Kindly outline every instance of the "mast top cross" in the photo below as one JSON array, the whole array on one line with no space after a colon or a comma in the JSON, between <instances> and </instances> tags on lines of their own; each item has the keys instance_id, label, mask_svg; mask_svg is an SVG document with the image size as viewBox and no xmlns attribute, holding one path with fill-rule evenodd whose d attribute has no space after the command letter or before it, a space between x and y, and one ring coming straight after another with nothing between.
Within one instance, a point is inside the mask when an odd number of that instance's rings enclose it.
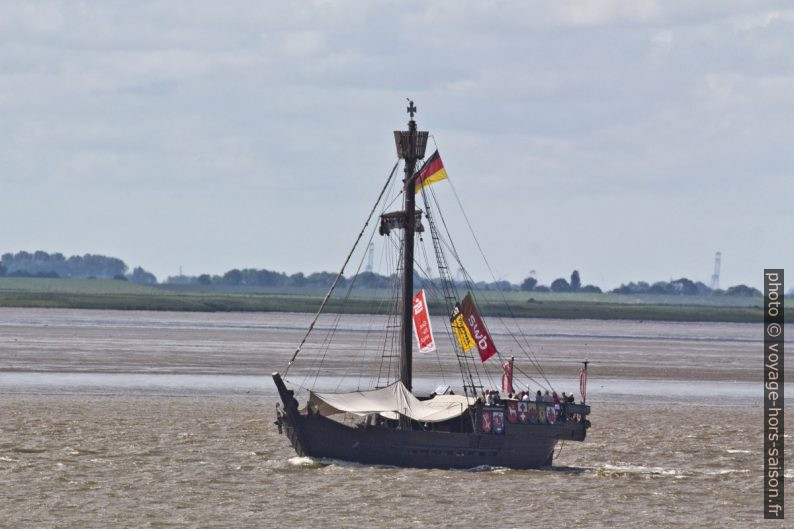
<instances>
[{"instance_id":1,"label":"mast top cross","mask_svg":"<svg viewBox=\"0 0 794 529\"><path fill-rule=\"evenodd\" d=\"M409 106L407 107L407 111L412 119L413 119L416 112L417 112L417 108L415 106L413 101L409 99Z\"/></svg>"}]
</instances>

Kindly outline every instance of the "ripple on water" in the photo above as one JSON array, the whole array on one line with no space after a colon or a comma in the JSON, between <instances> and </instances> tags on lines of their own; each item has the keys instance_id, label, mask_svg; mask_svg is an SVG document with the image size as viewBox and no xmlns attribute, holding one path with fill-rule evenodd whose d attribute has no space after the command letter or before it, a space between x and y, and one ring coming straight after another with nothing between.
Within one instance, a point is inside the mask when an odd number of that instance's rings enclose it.
<instances>
[{"instance_id":1,"label":"ripple on water","mask_svg":"<svg viewBox=\"0 0 794 529\"><path fill-rule=\"evenodd\" d=\"M651 476L671 476L682 475L682 471L677 469L671 469L659 467L650 467L638 465L624 464L611 465L610 463L602 466L592 468L595 472L602 476L613 477Z\"/></svg>"},{"instance_id":2,"label":"ripple on water","mask_svg":"<svg viewBox=\"0 0 794 529\"><path fill-rule=\"evenodd\" d=\"M37 454L44 453L48 450L44 448L15 447L9 450L14 453L27 454Z\"/></svg>"},{"instance_id":3,"label":"ripple on water","mask_svg":"<svg viewBox=\"0 0 794 529\"><path fill-rule=\"evenodd\" d=\"M461 527L491 527L500 524L502 513L511 512L511 526L556 527L677 527L695 529L724 514L728 520L720 529L749 528L757 515L758 481L744 452L726 453L751 446L764 435L761 428L736 431L735 424L745 424L748 409L716 408L709 426L714 432L714 443L685 437L701 426L702 413L686 413L661 407L652 410L604 404L594 408L593 427L585 444L567 443L553 468L522 471L485 466L464 471L406 469L361 465L296 456L287 439L271 426L240 428L272 403L229 397L216 399L200 398L12 396L0 403L12 409L24 409L37 418L34 428L0 412L0 428L7 442L0 450L0 480L16 484L4 491L3 522L10 526L82 528L88 518L98 526L209 526L262 527L277 518L283 527L365 527L375 529L410 526L410 520L421 520L418 526ZM66 430L64 420L91 415L78 432ZM631 424L615 419L630 410ZM608 506L608 512L593 512L595 504ZM102 455L83 456L85 448ZM48 498L39 504L30 498ZM60 509L67 504L80 508Z\"/></svg>"},{"instance_id":4,"label":"ripple on water","mask_svg":"<svg viewBox=\"0 0 794 529\"><path fill-rule=\"evenodd\" d=\"M737 473L742 474L751 472L747 469L731 469L727 468L725 469L707 470L703 470L702 473L707 476L723 476Z\"/></svg>"}]
</instances>

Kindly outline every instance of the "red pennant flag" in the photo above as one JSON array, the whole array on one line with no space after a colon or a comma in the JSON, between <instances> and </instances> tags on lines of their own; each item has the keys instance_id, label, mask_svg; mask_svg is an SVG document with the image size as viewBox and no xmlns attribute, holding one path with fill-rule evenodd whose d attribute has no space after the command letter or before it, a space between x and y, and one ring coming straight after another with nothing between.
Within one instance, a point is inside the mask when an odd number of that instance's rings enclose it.
<instances>
[{"instance_id":1,"label":"red pennant flag","mask_svg":"<svg viewBox=\"0 0 794 529\"><path fill-rule=\"evenodd\" d=\"M487 331L473 300L470 291L464 298L461 304L461 311L464 317L464 321L476 343L482 362L486 361L495 354L497 351L492 339Z\"/></svg>"},{"instance_id":2,"label":"red pennant flag","mask_svg":"<svg viewBox=\"0 0 794 529\"><path fill-rule=\"evenodd\" d=\"M434 342L424 288L414 296L413 303L413 321L415 334L417 341L419 352L424 353L435 351L436 347Z\"/></svg>"}]
</instances>

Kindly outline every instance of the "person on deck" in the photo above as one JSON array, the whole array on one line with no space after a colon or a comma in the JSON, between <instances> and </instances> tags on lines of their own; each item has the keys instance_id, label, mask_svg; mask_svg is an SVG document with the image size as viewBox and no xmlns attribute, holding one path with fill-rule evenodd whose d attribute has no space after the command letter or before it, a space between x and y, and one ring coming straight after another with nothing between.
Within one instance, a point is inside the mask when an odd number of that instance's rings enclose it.
<instances>
[{"instance_id":1,"label":"person on deck","mask_svg":"<svg viewBox=\"0 0 794 529\"><path fill-rule=\"evenodd\" d=\"M566 406L568 402L568 398L565 392L562 393L561 402L562 403L560 415L560 420L563 421L567 420L567 408Z\"/></svg>"},{"instance_id":2,"label":"person on deck","mask_svg":"<svg viewBox=\"0 0 794 529\"><path fill-rule=\"evenodd\" d=\"M562 415L561 410L560 400L558 395L557 395L556 391L552 391L552 399L557 416L559 417Z\"/></svg>"},{"instance_id":3,"label":"person on deck","mask_svg":"<svg viewBox=\"0 0 794 529\"><path fill-rule=\"evenodd\" d=\"M523 395L521 400L524 402L529 402L530 400L530 395L529 391L525 391L524 393L523 391Z\"/></svg>"},{"instance_id":4,"label":"person on deck","mask_svg":"<svg viewBox=\"0 0 794 529\"><path fill-rule=\"evenodd\" d=\"M539 402L543 402L543 397L540 390L538 390L536 394L536 402L541 403Z\"/></svg>"},{"instance_id":5,"label":"person on deck","mask_svg":"<svg viewBox=\"0 0 794 529\"><path fill-rule=\"evenodd\" d=\"M543 396L543 402L550 403L552 402L552 398L548 390L545 390L545 392Z\"/></svg>"}]
</instances>

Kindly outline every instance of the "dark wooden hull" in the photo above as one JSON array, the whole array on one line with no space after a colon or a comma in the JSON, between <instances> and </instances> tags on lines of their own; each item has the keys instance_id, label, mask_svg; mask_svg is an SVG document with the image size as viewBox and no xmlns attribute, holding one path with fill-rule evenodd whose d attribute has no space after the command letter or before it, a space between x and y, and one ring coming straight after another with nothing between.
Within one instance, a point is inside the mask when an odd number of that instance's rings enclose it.
<instances>
[{"instance_id":1,"label":"dark wooden hull","mask_svg":"<svg viewBox=\"0 0 794 529\"><path fill-rule=\"evenodd\" d=\"M426 431L418 429L403 429L372 425L352 427L322 416L301 414L292 395L274 375L284 407L277 421L299 455L340 460L365 464L423 468L450 468L465 469L483 466L504 467L521 469L551 466L555 446L559 440L583 441L589 422L562 422L555 424L530 424L512 423L506 424L504 433Z\"/></svg>"}]
</instances>

